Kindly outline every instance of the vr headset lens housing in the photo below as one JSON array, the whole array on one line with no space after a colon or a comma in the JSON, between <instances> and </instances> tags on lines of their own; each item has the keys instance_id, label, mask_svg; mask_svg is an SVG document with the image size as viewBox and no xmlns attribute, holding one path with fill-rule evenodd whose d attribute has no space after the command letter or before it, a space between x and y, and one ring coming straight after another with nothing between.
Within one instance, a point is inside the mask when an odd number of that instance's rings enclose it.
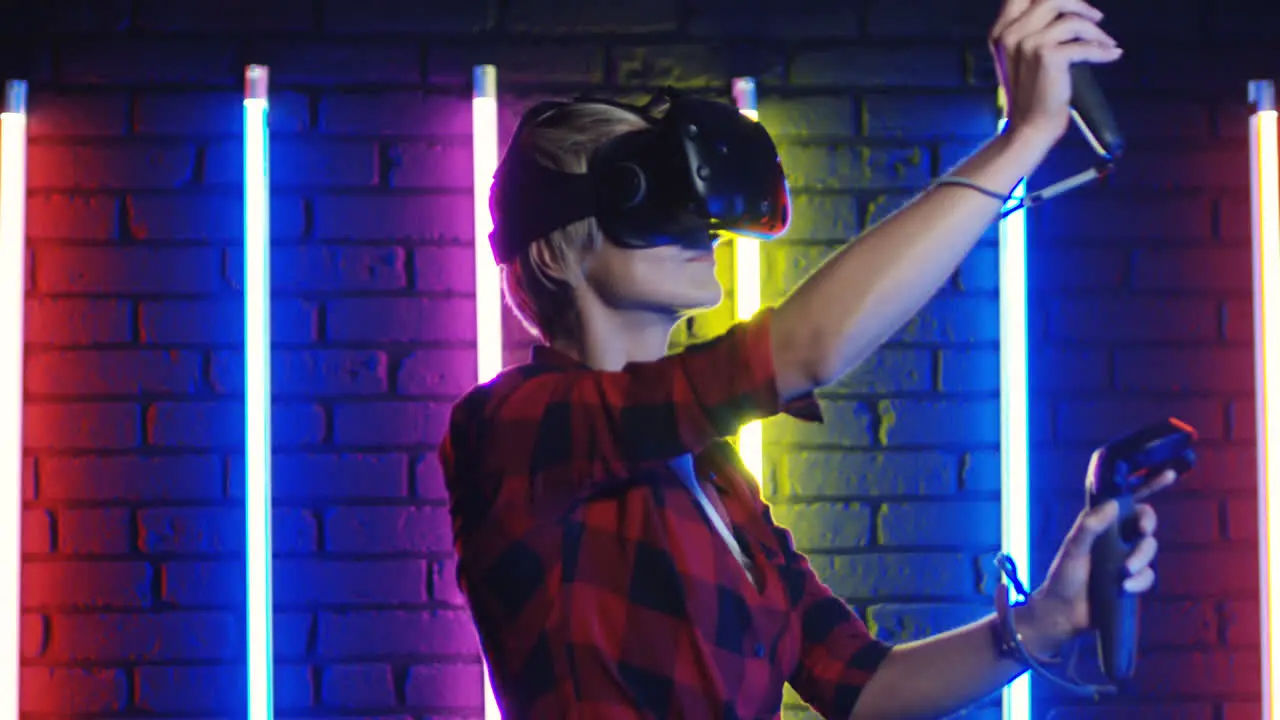
<instances>
[{"instance_id":1,"label":"vr headset lens housing","mask_svg":"<svg viewBox=\"0 0 1280 720\"><path fill-rule=\"evenodd\" d=\"M685 170L692 184L699 214L709 222L713 230L770 240L784 233L790 222L790 199L783 169L773 140L761 124L748 118L735 108L720 103L695 101L675 104L670 111L668 129L684 129L683 155L687 162Z\"/></svg>"},{"instance_id":2,"label":"vr headset lens housing","mask_svg":"<svg viewBox=\"0 0 1280 720\"><path fill-rule=\"evenodd\" d=\"M583 218L596 216L609 240L624 247L639 248L673 244L709 249L717 234L729 233L767 240L783 235L790 222L789 192L775 144L764 127L727 104L666 93L642 108L589 98L575 101L607 104L627 110L644 119L649 127L620 135L594 152L586 174L564 173L544 167L518 144L524 128L547 119L568 103L544 103L527 112L497 172L490 200L496 222L491 241L497 261L508 263L536 239ZM660 101L667 101L667 111L659 117L650 110Z\"/></svg>"}]
</instances>

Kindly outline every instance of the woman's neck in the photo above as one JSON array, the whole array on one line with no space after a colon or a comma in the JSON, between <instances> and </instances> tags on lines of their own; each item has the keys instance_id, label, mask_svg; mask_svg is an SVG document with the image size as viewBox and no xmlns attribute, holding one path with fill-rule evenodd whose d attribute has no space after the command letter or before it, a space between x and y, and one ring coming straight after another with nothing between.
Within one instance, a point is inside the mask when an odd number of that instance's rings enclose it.
<instances>
[{"instance_id":1,"label":"woman's neck","mask_svg":"<svg viewBox=\"0 0 1280 720\"><path fill-rule=\"evenodd\" d=\"M676 318L663 316L651 312L625 311L601 308L598 312L587 311L579 314L580 321L574 338L552 341L551 346L597 370L610 371L620 370L629 363L654 361L666 355Z\"/></svg>"}]
</instances>

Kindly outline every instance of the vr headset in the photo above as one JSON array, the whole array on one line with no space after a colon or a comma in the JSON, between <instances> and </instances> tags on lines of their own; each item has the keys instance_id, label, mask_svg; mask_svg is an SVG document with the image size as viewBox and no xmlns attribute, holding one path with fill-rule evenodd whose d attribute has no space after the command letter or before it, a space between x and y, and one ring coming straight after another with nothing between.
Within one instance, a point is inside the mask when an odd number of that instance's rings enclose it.
<instances>
[{"instance_id":1,"label":"vr headset","mask_svg":"<svg viewBox=\"0 0 1280 720\"><path fill-rule=\"evenodd\" d=\"M496 173L489 200L495 226L489 240L497 263L514 261L533 241L581 219L596 217L609 241L627 249L673 245L706 250L725 232L769 241L783 234L791 221L789 191L775 143L763 126L726 103L685 96L667 88L642 106L589 97L539 103L524 114ZM578 103L599 103L627 110L644 121L646 127L620 135L601 146L591 155L586 174L564 172L543 166L521 143L525 129L556 121L556 110Z\"/></svg>"}]
</instances>

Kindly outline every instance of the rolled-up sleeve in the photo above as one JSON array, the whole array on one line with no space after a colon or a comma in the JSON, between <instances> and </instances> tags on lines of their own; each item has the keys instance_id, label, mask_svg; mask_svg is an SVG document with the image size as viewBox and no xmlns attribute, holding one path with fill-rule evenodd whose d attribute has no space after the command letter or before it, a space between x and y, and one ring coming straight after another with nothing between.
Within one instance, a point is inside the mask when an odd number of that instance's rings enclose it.
<instances>
[{"instance_id":1,"label":"rolled-up sleeve","mask_svg":"<svg viewBox=\"0 0 1280 720\"><path fill-rule=\"evenodd\" d=\"M802 594L796 610L800 620L801 650L799 663L788 681L797 694L821 716L830 720L848 720L864 688L890 651L891 646L873 637L863 621L819 579L805 556L796 550L790 532L773 523L767 508L764 513L784 553L789 572L802 585Z\"/></svg>"}]
</instances>

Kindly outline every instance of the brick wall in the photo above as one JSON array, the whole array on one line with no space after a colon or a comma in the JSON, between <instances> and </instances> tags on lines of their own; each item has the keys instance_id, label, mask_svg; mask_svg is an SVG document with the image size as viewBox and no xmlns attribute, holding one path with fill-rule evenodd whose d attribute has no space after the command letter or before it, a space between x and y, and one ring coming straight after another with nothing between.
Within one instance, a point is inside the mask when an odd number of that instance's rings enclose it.
<instances>
[{"instance_id":1,"label":"brick wall","mask_svg":"<svg viewBox=\"0 0 1280 720\"><path fill-rule=\"evenodd\" d=\"M448 526L434 450L451 399L473 382L468 80L471 63L498 62L506 132L521 107L541 96L592 89L627 96L666 82L725 97L730 75L760 77L763 120L778 136L795 184L798 219L787 240L765 248L765 300L776 300L842 240L875 221L969 152L996 123L992 72L981 41L996 4L893 0L775 2L523 0L414 3L392 0L279 0L269 3L69 0L42 4L29 54L6 42L6 62L32 79L32 109L23 705L31 715L235 715L243 705L240 334L239 82L245 62L270 63L273 75L276 392L277 701L282 715L477 717L480 703L477 647L453 579ZM1168 412L1195 422L1205 434L1203 470L1160 501L1164 544L1159 589L1146 614L1145 698L1107 716L1041 688L1035 716L1238 720L1258 716L1257 609L1244 81L1280 73L1280 62L1264 51L1280 18L1198 0L1101 4L1129 55L1103 78L1132 141L1132 156L1107 186L1078 192L1030 214L1036 578L1080 503L1083 465L1093 444ZM938 298L875 358L827 394L827 427L770 421L766 492L826 580L891 641L937 632L985 612L999 525L996 250L993 233ZM1072 140L1032 183L1047 183L1089 160ZM731 317L728 305L693 321L676 343L718 332ZM511 360L529 344L509 321Z\"/></svg>"}]
</instances>

